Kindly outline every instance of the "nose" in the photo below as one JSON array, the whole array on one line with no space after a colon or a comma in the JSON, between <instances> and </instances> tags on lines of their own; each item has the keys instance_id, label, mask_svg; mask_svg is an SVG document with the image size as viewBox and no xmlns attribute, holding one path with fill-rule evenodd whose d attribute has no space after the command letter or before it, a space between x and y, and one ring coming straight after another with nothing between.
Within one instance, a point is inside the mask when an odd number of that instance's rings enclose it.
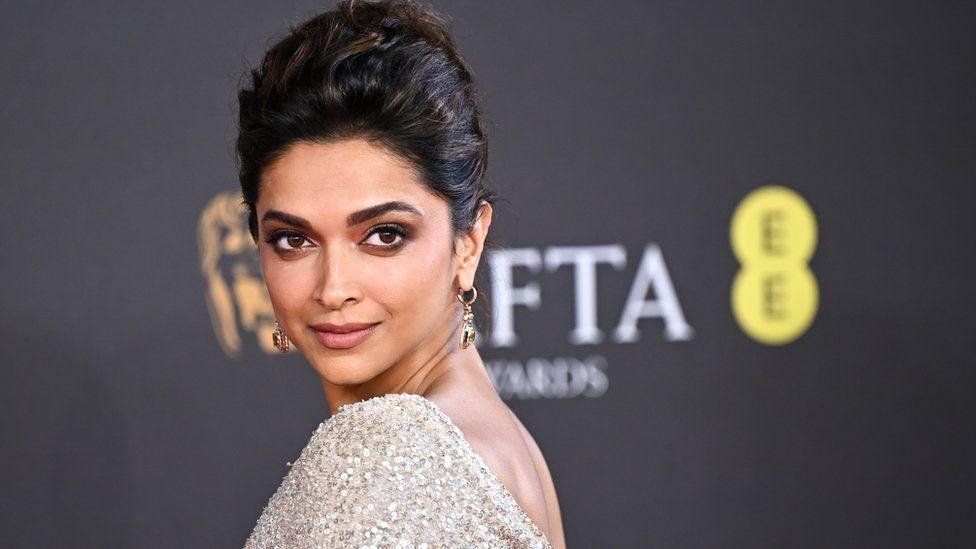
<instances>
[{"instance_id":1,"label":"nose","mask_svg":"<svg viewBox=\"0 0 976 549\"><path fill-rule=\"evenodd\" d=\"M353 257L342 257L354 254L354 252L345 254L332 252L321 254L321 261L319 271L319 279L314 292L314 299L331 310L338 310L345 306L347 302L356 302L361 300L361 291L355 275L356 270Z\"/></svg>"}]
</instances>

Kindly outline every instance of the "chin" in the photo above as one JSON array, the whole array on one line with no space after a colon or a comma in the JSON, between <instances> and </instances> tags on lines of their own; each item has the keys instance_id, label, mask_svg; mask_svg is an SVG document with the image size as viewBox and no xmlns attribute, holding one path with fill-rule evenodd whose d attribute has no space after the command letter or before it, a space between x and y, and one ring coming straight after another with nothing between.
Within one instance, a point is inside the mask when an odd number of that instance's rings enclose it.
<instances>
[{"instance_id":1,"label":"chin","mask_svg":"<svg viewBox=\"0 0 976 549\"><path fill-rule=\"evenodd\" d=\"M351 386L363 384L378 375L382 370L376 368L377 362L361 357L324 357L318 356L313 365L319 376L332 385Z\"/></svg>"}]
</instances>

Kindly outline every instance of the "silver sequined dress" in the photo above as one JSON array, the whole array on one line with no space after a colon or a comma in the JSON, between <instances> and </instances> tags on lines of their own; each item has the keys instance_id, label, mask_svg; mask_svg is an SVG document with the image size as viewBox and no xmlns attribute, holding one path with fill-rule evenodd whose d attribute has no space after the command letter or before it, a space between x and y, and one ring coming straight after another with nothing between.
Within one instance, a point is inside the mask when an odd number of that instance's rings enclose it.
<instances>
[{"instance_id":1,"label":"silver sequined dress","mask_svg":"<svg viewBox=\"0 0 976 549\"><path fill-rule=\"evenodd\" d=\"M318 426L264 509L244 549L269 548L395 547L414 548L456 547L551 548L548 540L464 437L459 428L429 399L415 394L388 394L341 406L333 416Z\"/></svg>"}]
</instances>

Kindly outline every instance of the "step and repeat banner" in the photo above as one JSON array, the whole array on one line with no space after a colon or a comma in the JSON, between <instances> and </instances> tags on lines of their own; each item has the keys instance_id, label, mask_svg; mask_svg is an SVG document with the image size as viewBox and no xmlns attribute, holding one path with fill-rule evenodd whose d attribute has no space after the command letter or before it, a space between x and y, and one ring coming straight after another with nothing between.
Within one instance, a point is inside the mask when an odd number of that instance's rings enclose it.
<instances>
[{"instance_id":1,"label":"step and repeat banner","mask_svg":"<svg viewBox=\"0 0 976 549\"><path fill-rule=\"evenodd\" d=\"M539 442L555 481L569 547L970 547L976 544L976 415L973 340L976 143L976 62L970 5L880 4L597 2L487 2L437 1L476 77L489 133L488 182L500 196L490 231L501 247L485 253L477 285L492 311L479 319L477 346L495 387ZM0 523L9 547L239 547L312 430L329 415L318 377L298 352L278 353L272 344L274 317L241 201L234 157L236 91L243 73L287 27L334 5L328 2L249 2L26 4L6 6L2 37L3 244Z\"/></svg>"}]
</instances>

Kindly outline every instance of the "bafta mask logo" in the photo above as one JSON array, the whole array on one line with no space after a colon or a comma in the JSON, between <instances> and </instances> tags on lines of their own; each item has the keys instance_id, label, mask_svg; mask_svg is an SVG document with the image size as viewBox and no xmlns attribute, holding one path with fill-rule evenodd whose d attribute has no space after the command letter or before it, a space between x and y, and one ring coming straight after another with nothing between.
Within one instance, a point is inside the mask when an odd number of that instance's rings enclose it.
<instances>
[{"instance_id":1,"label":"bafta mask logo","mask_svg":"<svg viewBox=\"0 0 976 549\"><path fill-rule=\"evenodd\" d=\"M198 226L198 240L201 268L206 284L206 298L215 336L227 356L237 358L246 349L245 337L255 338L259 348L269 354L278 352L273 346L274 314L261 273L256 247L247 228L247 211L237 192L226 191L218 194L203 209Z\"/></svg>"}]
</instances>

